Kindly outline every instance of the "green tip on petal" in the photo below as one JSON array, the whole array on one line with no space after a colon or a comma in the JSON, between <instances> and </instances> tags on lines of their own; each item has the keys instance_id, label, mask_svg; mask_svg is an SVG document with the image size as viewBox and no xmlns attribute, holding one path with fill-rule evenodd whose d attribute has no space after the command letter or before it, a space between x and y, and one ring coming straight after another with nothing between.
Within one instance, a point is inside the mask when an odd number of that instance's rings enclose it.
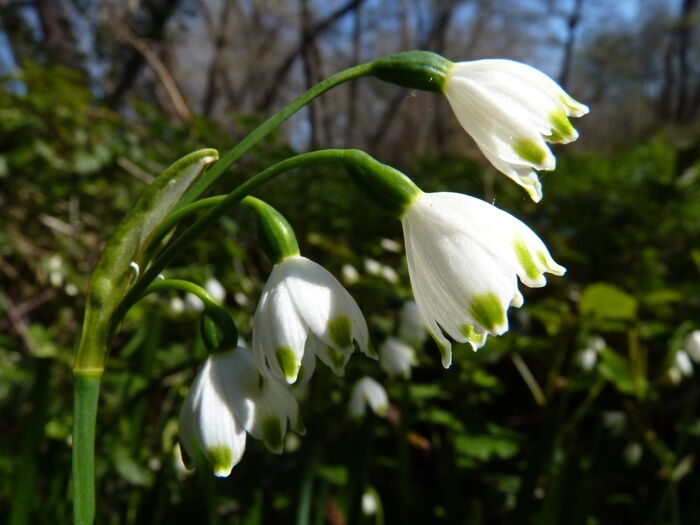
<instances>
[{"instance_id":1,"label":"green tip on petal","mask_svg":"<svg viewBox=\"0 0 700 525\"><path fill-rule=\"evenodd\" d=\"M524 270L527 277L533 280L538 280L541 274L525 242L521 239L517 238L514 242L513 245L518 261Z\"/></svg>"},{"instance_id":2,"label":"green tip on petal","mask_svg":"<svg viewBox=\"0 0 700 525\"><path fill-rule=\"evenodd\" d=\"M225 477L229 475L234 465L234 459L232 450L225 446L217 446L208 449L206 454L212 465L214 474L218 477Z\"/></svg>"},{"instance_id":3,"label":"green tip on petal","mask_svg":"<svg viewBox=\"0 0 700 525\"><path fill-rule=\"evenodd\" d=\"M379 358L378 354L371 340L369 340L367 344L367 348L366 355L370 358L376 360L380 359ZM355 345L359 346L356 342Z\"/></svg>"},{"instance_id":4,"label":"green tip on petal","mask_svg":"<svg viewBox=\"0 0 700 525\"><path fill-rule=\"evenodd\" d=\"M275 357L278 365L284 376L287 381L294 381L297 377L299 365L295 354L291 348L287 346L282 346L275 349Z\"/></svg>"},{"instance_id":5,"label":"green tip on petal","mask_svg":"<svg viewBox=\"0 0 700 525\"><path fill-rule=\"evenodd\" d=\"M551 134L545 137L549 142L558 143L565 143L573 140L577 137L577 133L573 126L570 122L565 111L560 108L556 108L550 116L550 122L552 126Z\"/></svg>"},{"instance_id":6,"label":"green tip on petal","mask_svg":"<svg viewBox=\"0 0 700 525\"><path fill-rule=\"evenodd\" d=\"M475 320L491 332L495 332L497 328L505 323L505 312L498 297L495 293L490 292L475 296L471 303L470 312Z\"/></svg>"},{"instance_id":7,"label":"green tip on petal","mask_svg":"<svg viewBox=\"0 0 700 525\"><path fill-rule=\"evenodd\" d=\"M437 337L431 330L426 327L425 329L437 346L440 353L441 357L442 364L444 368L449 368L452 363L452 355L451 346L445 344L437 338Z\"/></svg>"},{"instance_id":8,"label":"green tip on petal","mask_svg":"<svg viewBox=\"0 0 700 525\"><path fill-rule=\"evenodd\" d=\"M303 384L306 371L305 373L305 368L302 364L299 368L296 379L297 380L294 381L295 385Z\"/></svg>"},{"instance_id":9,"label":"green tip on petal","mask_svg":"<svg viewBox=\"0 0 700 525\"><path fill-rule=\"evenodd\" d=\"M388 410L388 406L386 405L380 405L382 406L377 406L374 411L377 416L384 417L387 415Z\"/></svg>"},{"instance_id":10,"label":"green tip on petal","mask_svg":"<svg viewBox=\"0 0 700 525\"><path fill-rule=\"evenodd\" d=\"M262 438L268 448L274 453L281 453L282 449L282 432L280 419L275 416L270 416L262 421Z\"/></svg>"},{"instance_id":11,"label":"green tip on petal","mask_svg":"<svg viewBox=\"0 0 700 525\"><path fill-rule=\"evenodd\" d=\"M326 350L329 359L332 365L333 371L338 375L342 375L344 371L345 361L345 354L331 347L327 347Z\"/></svg>"},{"instance_id":12,"label":"green tip on petal","mask_svg":"<svg viewBox=\"0 0 700 525\"><path fill-rule=\"evenodd\" d=\"M352 324L349 318L345 316L339 316L334 319L329 320L327 327L330 339L335 346L341 349L348 349L352 347Z\"/></svg>"},{"instance_id":13,"label":"green tip on petal","mask_svg":"<svg viewBox=\"0 0 700 525\"><path fill-rule=\"evenodd\" d=\"M187 470L193 470L195 467L195 463L194 458L190 457L184 444L181 440L179 446L180 450L180 454L182 461L183 465L185 466ZM193 437L193 443L195 441Z\"/></svg>"},{"instance_id":14,"label":"green tip on petal","mask_svg":"<svg viewBox=\"0 0 700 525\"><path fill-rule=\"evenodd\" d=\"M568 108L572 115L577 116L581 116L587 114L589 110L588 106L579 102L569 95L567 94L562 94L561 99L562 103Z\"/></svg>"},{"instance_id":15,"label":"green tip on petal","mask_svg":"<svg viewBox=\"0 0 700 525\"><path fill-rule=\"evenodd\" d=\"M542 166L547 157L547 152L534 140L530 138L521 138L516 140L513 149L517 155L526 161L536 166Z\"/></svg>"},{"instance_id":16,"label":"green tip on petal","mask_svg":"<svg viewBox=\"0 0 700 525\"><path fill-rule=\"evenodd\" d=\"M558 275L562 275L566 273L566 268L558 264L549 258L544 252L540 251L537 255L538 259L545 267L549 272Z\"/></svg>"},{"instance_id":17,"label":"green tip on petal","mask_svg":"<svg viewBox=\"0 0 700 525\"><path fill-rule=\"evenodd\" d=\"M292 430L300 435L306 435L306 428L302 416L300 407L297 407L297 412L296 417L292 423Z\"/></svg>"}]
</instances>

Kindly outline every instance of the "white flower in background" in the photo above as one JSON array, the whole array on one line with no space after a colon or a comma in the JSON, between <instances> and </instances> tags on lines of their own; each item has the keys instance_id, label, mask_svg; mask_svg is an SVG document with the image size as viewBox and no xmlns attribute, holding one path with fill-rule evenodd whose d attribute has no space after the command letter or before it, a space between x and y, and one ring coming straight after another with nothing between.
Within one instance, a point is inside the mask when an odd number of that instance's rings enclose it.
<instances>
[{"instance_id":1,"label":"white flower in background","mask_svg":"<svg viewBox=\"0 0 700 525\"><path fill-rule=\"evenodd\" d=\"M626 425L626 414L621 411L605 411L602 415L602 421L604 426L609 429L615 434L621 433L624 429Z\"/></svg>"},{"instance_id":2,"label":"white flower in background","mask_svg":"<svg viewBox=\"0 0 700 525\"><path fill-rule=\"evenodd\" d=\"M214 278L209 278L205 283L204 287L206 291L217 304L221 305L225 299L226 293L224 288L220 281ZM184 302L185 306L185 311L190 312L202 312L204 309L204 304L200 298L191 293L186 293Z\"/></svg>"},{"instance_id":3,"label":"white flower in background","mask_svg":"<svg viewBox=\"0 0 700 525\"><path fill-rule=\"evenodd\" d=\"M623 450L623 456L626 462L629 466L633 466L637 465L640 461L643 455L643 446L638 442L634 441L628 443Z\"/></svg>"},{"instance_id":4,"label":"white flower in background","mask_svg":"<svg viewBox=\"0 0 700 525\"><path fill-rule=\"evenodd\" d=\"M376 277L380 277L392 284L397 284L399 281L399 277L396 271L392 267L384 265L373 259L369 258L364 261L365 272L370 275Z\"/></svg>"},{"instance_id":5,"label":"white flower in background","mask_svg":"<svg viewBox=\"0 0 700 525\"><path fill-rule=\"evenodd\" d=\"M294 397L288 387L273 378L263 377L258 373L253 356L248 350L239 347L234 350L210 356L196 376L183 404L180 414L180 441L189 460L195 458L195 444L199 445L212 464L215 475L222 477L228 476L233 468L241 459L245 449L247 432L256 438L263 440L270 451L280 453L289 422L294 430L303 432L303 425L300 419L298 406Z\"/></svg>"},{"instance_id":6,"label":"white flower in background","mask_svg":"<svg viewBox=\"0 0 700 525\"><path fill-rule=\"evenodd\" d=\"M586 371L591 371L595 366L598 359L598 355L606 346L605 340L599 336L592 336L588 338L586 347L580 350L576 357L576 361L581 368Z\"/></svg>"},{"instance_id":7,"label":"white flower in background","mask_svg":"<svg viewBox=\"0 0 700 525\"><path fill-rule=\"evenodd\" d=\"M507 310L509 306L521 307L523 298L518 289L518 280L530 287L543 287L546 283L544 272L562 275L566 270L553 260L544 244L534 232L523 223L509 214L479 199L456 193L420 193L406 209L402 219L409 273L414 297L426 327L441 348L443 366L448 367L451 363L451 344L443 332L459 343L469 342L475 350L483 345L488 334L499 335L508 330Z\"/></svg>"},{"instance_id":8,"label":"white flower in background","mask_svg":"<svg viewBox=\"0 0 700 525\"><path fill-rule=\"evenodd\" d=\"M668 370L668 376L672 383L676 384L680 383L683 377L689 377L693 375L693 366L691 360L688 355L684 350L680 350L675 353L672 364Z\"/></svg>"},{"instance_id":9,"label":"white flower in background","mask_svg":"<svg viewBox=\"0 0 700 525\"><path fill-rule=\"evenodd\" d=\"M527 190L533 200L538 203L542 196L541 186L535 170L554 170L556 161L546 142L567 143L576 139L578 134L567 117L580 117L588 112L588 107L575 101L556 82L540 71L523 63L502 59L486 59L453 64L444 85L444 92L460 124L470 134L489 161L500 171Z\"/></svg>"},{"instance_id":10,"label":"white flower in background","mask_svg":"<svg viewBox=\"0 0 700 525\"><path fill-rule=\"evenodd\" d=\"M341 276L343 280L346 284L351 285L358 281L360 276L356 268L350 264L344 264L341 269Z\"/></svg>"},{"instance_id":11,"label":"white flower in background","mask_svg":"<svg viewBox=\"0 0 700 525\"><path fill-rule=\"evenodd\" d=\"M382 265L380 273L383 278L388 282L392 284L397 284L400 280L398 275L396 271L390 266Z\"/></svg>"},{"instance_id":12,"label":"white flower in background","mask_svg":"<svg viewBox=\"0 0 700 525\"><path fill-rule=\"evenodd\" d=\"M352 416L358 418L364 416L368 404L373 411L377 416L385 417L388 409L388 396L384 387L372 378L365 376L356 382L352 390L349 405L349 410Z\"/></svg>"},{"instance_id":13,"label":"white flower in background","mask_svg":"<svg viewBox=\"0 0 700 525\"><path fill-rule=\"evenodd\" d=\"M401 244L393 239L383 238L380 242L381 247L385 250L389 252L396 253L401 253Z\"/></svg>"},{"instance_id":14,"label":"white flower in background","mask_svg":"<svg viewBox=\"0 0 700 525\"><path fill-rule=\"evenodd\" d=\"M689 355L691 359L697 363L700 363L700 330L696 330L689 333L684 340L683 349Z\"/></svg>"},{"instance_id":15,"label":"white flower in background","mask_svg":"<svg viewBox=\"0 0 700 525\"><path fill-rule=\"evenodd\" d=\"M369 258L364 260L364 266L365 270L369 275L376 276L380 276L382 269L382 264L374 259Z\"/></svg>"},{"instance_id":16,"label":"white flower in background","mask_svg":"<svg viewBox=\"0 0 700 525\"><path fill-rule=\"evenodd\" d=\"M417 305L414 301L405 301L399 315L399 337L403 340L413 345L418 347L422 346L428 335L424 323L423 319Z\"/></svg>"},{"instance_id":17,"label":"white flower in background","mask_svg":"<svg viewBox=\"0 0 700 525\"><path fill-rule=\"evenodd\" d=\"M410 377L412 365L413 367L416 360L414 348L394 337L388 337L379 348L379 357L380 365L390 376L400 376L406 379Z\"/></svg>"},{"instance_id":18,"label":"white flower in background","mask_svg":"<svg viewBox=\"0 0 700 525\"><path fill-rule=\"evenodd\" d=\"M62 287L66 273L66 266L61 256L57 254L53 254L48 259L46 266L50 284L54 287Z\"/></svg>"},{"instance_id":19,"label":"white flower in background","mask_svg":"<svg viewBox=\"0 0 700 525\"><path fill-rule=\"evenodd\" d=\"M204 287L205 289L214 300L217 304L221 305L224 301L226 296L226 292L224 287L221 282L216 279L212 277L207 280Z\"/></svg>"},{"instance_id":20,"label":"white flower in background","mask_svg":"<svg viewBox=\"0 0 700 525\"><path fill-rule=\"evenodd\" d=\"M253 336L253 346L255 355L261 368L272 371L273 375L290 383L307 381L313 372L316 356L338 375L342 375L356 344L364 354L370 354L367 325L359 307L333 275L316 263L300 255L286 257L274 267L264 289L254 317Z\"/></svg>"},{"instance_id":21,"label":"white flower in background","mask_svg":"<svg viewBox=\"0 0 700 525\"><path fill-rule=\"evenodd\" d=\"M249 301L248 296L241 292L236 292L234 295L234 301L239 305L244 307L248 305Z\"/></svg>"},{"instance_id":22,"label":"white flower in background","mask_svg":"<svg viewBox=\"0 0 700 525\"><path fill-rule=\"evenodd\" d=\"M379 505L378 504L376 493L368 490L363 494L361 502L362 511L365 516L372 516L376 514L378 510Z\"/></svg>"},{"instance_id":23,"label":"white flower in background","mask_svg":"<svg viewBox=\"0 0 700 525\"><path fill-rule=\"evenodd\" d=\"M168 309L170 313L175 315L179 315L185 312L186 307L185 305L185 301L177 296L170 299L168 303Z\"/></svg>"},{"instance_id":24,"label":"white flower in background","mask_svg":"<svg viewBox=\"0 0 700 525\"><path fill-rule=\"evenodd\" d=\"M202 312L204 309L204 304L200 298L193 294L188 292L185 296L184 301L185 311L190 312Z\"/></svg>"}]
</instances>

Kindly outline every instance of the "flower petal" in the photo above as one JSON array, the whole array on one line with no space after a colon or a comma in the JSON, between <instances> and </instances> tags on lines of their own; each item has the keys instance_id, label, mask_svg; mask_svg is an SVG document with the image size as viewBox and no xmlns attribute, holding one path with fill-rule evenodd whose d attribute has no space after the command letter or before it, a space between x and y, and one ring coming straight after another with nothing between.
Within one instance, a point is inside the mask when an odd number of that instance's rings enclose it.
<instances>
[{"instance_id":1,"label":"flower petal","mask_svg":"<svg viewBox=\"0 0 700 525\"><path fill-rule=\"evenodd\" d=\"M332 274L316 263L302 256L287 257L283 262L285 273L285 283L298 312L313 333L328 345L339 351L353 352L353 339L363 352L367 354L368 332L365 320L359 308L350 295L335 278Z\"/></svg>"}]
</instances>

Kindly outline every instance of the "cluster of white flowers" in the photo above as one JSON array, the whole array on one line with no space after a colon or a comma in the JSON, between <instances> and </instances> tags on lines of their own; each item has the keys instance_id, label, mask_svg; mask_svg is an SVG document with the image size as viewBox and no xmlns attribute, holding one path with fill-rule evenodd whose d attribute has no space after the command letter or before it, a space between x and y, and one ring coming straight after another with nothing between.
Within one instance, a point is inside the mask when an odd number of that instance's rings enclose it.
<instances>
[{"instance_id":1,"label":"cluster of white flowers","mask_svg":"<svg viewBox=\"0 0 700 525\"><path fill-rule=\"evenodd\" d=\"M274 266L261 295L253 320L253 353L240 347L211 355L195 378L181 412L181 441L190 458L197 443L212 463L216 475L227 476L243 454L247 433L264 441L271 451L280 452L288 427L302 431L297 404L289 385L301 386L312 377L317 358L341 376L354 350L376 358L370 346L367 324L356 302L330 272L299 254L293 234L273 259ZM398 338L390 337L380 347L380 365L390 374L408 377L415 362L415 347L421 347L428 331L440 347L444 367L451 366L451 341L470 344L475 350L484 344L488 335L500 335L508 330L507 309L524 304L517 282L533 288L546 285L545 272L561 276L566 270L555 262L538 236L521 221L481 199L455 193L423 193L401 174L406 195L400 212L409 275L415 302L407 302L402 312ZM584 115L588 109L571 98L550 78L529 66L506 60L484 60L452 64L442 89L462 126L474 139L485 156L499 170L525 188L536 202L543 196L535 170L554 169L555 159L545 142L567 143L578 137L567 117ZM369 406L378 415L386 415L388 400L385 388L369 377L362 377L352 389L349 411L359 418ZM394 269L371 259L365 259L365 270L394 284L400 279ZM357 269L346 264L341 273L349 285L360 279ZM401 244L385 238L380 245L389 252L400 252ZM219 302L225 297L220 284L209 291ZM595 355L585 358L587 367Z\"/></svg>"}]
</instances>

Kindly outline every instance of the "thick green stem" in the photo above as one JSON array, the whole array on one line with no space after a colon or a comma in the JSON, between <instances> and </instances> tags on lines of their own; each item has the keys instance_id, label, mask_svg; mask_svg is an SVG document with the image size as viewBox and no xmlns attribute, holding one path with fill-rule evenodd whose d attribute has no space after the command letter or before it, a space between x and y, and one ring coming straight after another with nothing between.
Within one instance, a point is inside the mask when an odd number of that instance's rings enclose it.
<instances>
[{"instance_id":1,"label":"thick green stem","mask_svg":"<svg viewBox=\"0 0 700 525\"><path fill-rule=\"evenodd\" d=\"M72 468L74 525L92 525L95 514L95 484L94 480L95 430L101 376L102 371L74 371L74 406Z\"/></svg>"},{"instance_id":2,"label":"thick green stem","mask_svg":"<svg viewBox=\"0 0 700 525\"><path fill-rule=\"evenodd\" d=\"M269 118L229 151L192 186L181 200L178 209L194 201L201 195L239 159L256 144L304 106L317 97L336 86L348 81L372 74L372 62L356 66L337 73L319 83L295 99L278 112Z\"/></svg>"}]
</instances>

